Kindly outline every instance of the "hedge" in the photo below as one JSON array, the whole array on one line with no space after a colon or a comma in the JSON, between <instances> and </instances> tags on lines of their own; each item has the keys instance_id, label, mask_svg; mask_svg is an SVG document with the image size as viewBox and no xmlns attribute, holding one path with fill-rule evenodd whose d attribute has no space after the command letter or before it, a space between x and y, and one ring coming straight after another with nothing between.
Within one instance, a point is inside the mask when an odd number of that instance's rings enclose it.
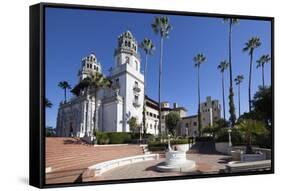
<instances>
[{"instance_id":1,"label":"hedge","mask_svg":"<svg viewBox=\"0 0 281 191\"><path fill-rule=\"evenodd\" d=\"M106 133L109 139L109 144L119 144L130 143L132 139L131 133L121 132L108 132Z\"/></svg>"},{"instance_id":2,"label":"hedge","mask_svg":"<svg viewBox=\"0 0 281 191\"><path fill-rule=\"evenodd\" d=\"M166 150L168 146L167 143L164 143L157 141L153 142L150 142L148 145L148 149L151 151L162 151Z\"/></svg>"}]
</instances>

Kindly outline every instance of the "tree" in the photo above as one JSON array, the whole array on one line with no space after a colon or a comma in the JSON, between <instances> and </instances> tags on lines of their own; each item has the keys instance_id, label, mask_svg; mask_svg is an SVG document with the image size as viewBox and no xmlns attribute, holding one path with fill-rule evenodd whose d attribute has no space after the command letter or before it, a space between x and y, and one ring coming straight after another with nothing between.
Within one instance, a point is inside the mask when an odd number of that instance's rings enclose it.
<instances>
[{"instance_id":1,"label":"tree","mask_svg":"<svg viewBox=\"0 0 281 191\"><path fill-rule=\"evenodd\" d=\"M267 87L264 87L264 88L260 86L258 91L255 93L254 98L252 102L253 106L253 111L256 113L260 120L264 121L267 125L267 126L271 126L272 122L272 97L271 86Z\"/></svg>"},{"instance_id":2,"label":"tree","mask_svg":"<svg viewBox=\"0 0 281 191\"><path fill-rule=\"evenodd\" d=\"M255 136L262 135L267 133L267 131L263 122L251 119L245 119L241 121L236 126L238 129L242 134L246 141L247 146L246 149L246 153L249 154L253 153L252 146L251 147L253 139Z\"/></svg>"},{"instance_id":3,"label":"tree","mask_svg":"<svg viewBox=\"0 0 281 191\"><path fill-rule=\"evenodd\" d=\"M95 104L94 103L94 108L93 123L94 121L93 132L91 133L95 133L96 131L96 125L97 121L96 117L97 113L97 103L98 105L97 98L97 93L99 88L108 87L110 86L110 81L105 77L101 74L97 72L85 78L81 81L82 87L89 87L89 90L92 90L94 94Z\"/></svg>"},{"instance_id":4,"label":"tree","mask_svg":"<svg viewBox=\"0 0 281 191\"><path fill-rule=\"evenodd\" d=\"M146 38L141 42L140 47L144 52L145 54L145 59L144 76L144 95L143 112L143 131L145 135L146 133L146 108L146 88L147 84L146 80L147 68L148 61L147 63L148 57L148 55L152 55L155 48L151 40L147 38Z\"/></svg>"},{"instance_id":5,"label":"tree","mask_svg":"<svg viewBox=\"0 0 281 191\"><path fill-rule=\"evenodd\" d=\"M198 126L199 138L201 135L201 119L200 102L201 102L200 99L200 68L201 64L205 62L206 60L206 58L203 53L200 53L196 55L193 59L193 60L195 63L195 65L194 65L197 69L197 80L198 96Z\"/></svg>"},{"instance_id":6,"label":"tree","mask_svg":"<svg viewBox=\"0 0 281 191\"><path fill-rule=\"evenodd\" d=\"M56 134L55 128L54 130L53 127L50 126L46 126L45 131L45 136L48 137L54 137Z\"/></svg>"},{"instance_id":7,"label":"tree","mask_svg":"<svg viewBox=\"0 0 281 191\"><path fill-rule=\"evenodd\" d=\"M262 55L257 61L257 68L261 67L262 69L262 84L263 88L265 87L264 78L264 65L268 63L269 63L269 62L271 59L269 55L270 54L265 54L267 55Z\"/></svg>"},{"instance_id":8,"label":"tree","mask_svg":"<svg viewBox=\"0 0 281 191\"><path fill-rule=\"evenodd\" d=\"M228 68L229 64L227 61L228 60L223 60L225 61L221 61L217 68L220 70L222 77L222 89L223 105L223 112L224 120L226 120L225 115L225 103L224 88L224 71Z\"/></svg>"},{"instance_id":9,"label":"tree","mask_svg":"<svg viewBox=\"0 0 281 191\"><path fill-rule=\"evenodd\" d=\"M220 134L222 134L222 131L225 131L223 130L228 129L229 123L229 122L223 119L219 119L215 121L213 126L205 127L202 131L203 134L210 134L213 138L217 139Z\"/></svg>"},{"instance_id":10,"label":"tree","mask_svg":"<svg viewBox=\"0 0 281 191\"><path fill-rule=\"evenodd\" d=\"M245 44L245 47L243 49L244 52L248 52L250 56L250 60L249 77L248 94L249 110L250 113L252 108L251 103L251 87L252 71L252 66L254 50L260 46L261 46L260 38L258 37L252 37L252 38L248 40Z\"/></svg>"},{"instance_id":11,"label":"tree","mask_svg":"<svg viewBox=\"0 0 281 191\"><path fill-rule=\"evenodd\" d=\"M161 86L162 74L163 56L163 48L164 38L168 38L169 34L172 29L172 26L170 25L169 18L166 16L157 16L151 26L155 34L159 34L160 36L160 56L159 71L158 92L158 96L159 110L158 108L159 114L159 132L161 132L162 117L161 112Z\"/></svg>"},{"instance_id":12,"label":"tree","mask_svg":"<svg viewBox=\"0 0 281 191\"><path fill-rule=\"evenodd\" d=\"M234 80L236 84L238 87L238 104L239 118L241 114L240 111L240 85L242 82L244 78L244 76L242 75L237 75L235 79Z\"/></svg>"},{"instance_id":13,"label":"tree","mask_svg":"<svg viewBox=\"0 0 281 191\"><path fill-rule=\"evenodd\" d=\"M135 130L138 126L136 117L131 117L128 121L129 126L131 131L134 132L135 132Z\"/></svg>"},{"instance_id":14,"label":"tree","mask_svg":"<svg viewBox=\"0 0 281 191\"><path fill-rule=\"evenodd\" d=\"M71 85L66 81L62 81L60 82L59 82L58 86L64 90L64 103L68 102L67 101L66 95L66 91L67 89L71 89Z\"/></svg>"},{"instance_id":15,"label":"tree","mask_svg":"<svg viewBox=\"0 0 281 191\"><path fill-rule=\"evenodd\" d=\"M169 132L170 133L174 136L175 136L176 132L176 128L179 123L181 119L179 113L174 111L170 111L172 112L169 112L169 114L167 114L165 118L165 122Z\"/></svg>"},{"instance_id":16,"label":"tree","mask_svg":"<svg viewBox=\"0 0 281 191\"><path fill-rule=\"evenodd\" d=\"M232 29L233 25L238 24L239 22L239 20L235 18L223 18L224 22L229 24L228 39L228 44L229 68L230 83L229 90L229 107L230 117L231 127L233 127L235 123L236 119L235 111L234 96L233 86L232 69Z\"/></svg>"},{"instance_id":17,"label":"tree","mask_svg":"<svg viewBox=\"0 0 281 191\"><path fill-rule=\"evenodd\" d=\"M51 108L53 105L51 102L48 98L45 98L45 107L47 108Z\"/></svg>"}]
</instances>

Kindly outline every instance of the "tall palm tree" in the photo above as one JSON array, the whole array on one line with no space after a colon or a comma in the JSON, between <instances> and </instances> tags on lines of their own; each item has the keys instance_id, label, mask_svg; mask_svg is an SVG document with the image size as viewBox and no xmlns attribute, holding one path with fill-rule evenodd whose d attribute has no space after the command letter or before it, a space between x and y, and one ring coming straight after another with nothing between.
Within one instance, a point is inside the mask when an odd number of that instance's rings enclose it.
<instances>
[{"instance_id":1,"label":"tall palm tree","mask_svg":"<svg viewBox=\"0 0 281 191\"><path fill-rule=\"evenodd\" d=\"M201 119L200 102L201 102L200 99L200 68L201 64L205 62L206 60L206 58L204 54L202 53L200 53L196 55L193 59L193 60L195 64L194 66L197 68L197 77L198 99L198 126L199 138L201 135Z\"/></svg>"},{"instance_id":2,"label":"tall palm tree","mask_svg":"<svg viewBox=\"0 0 281 191\"><path fill-rule=\"evenodd\" d=\"M267 55L262 55L257 61L257 68L261 67L262 69L262 82L263 88L265 87L264 78L264 65L268 63L269 63L269 62L271 59L269 55L270 54L265 54Z\"/></svg>"},{"instance_id":3,"label":"tall palm tree","mask_svg":"<svg viewBox=\"0 0 281 191\"><path fill-rule=\"evenodd\" d=\"M249 79L248 94L249 108L249 112L251 112L251 86L252 70L252 66L254 50L260 46L261 46L261 42L259 37L252 37L252 38L248 40L245 44L245 47L243 49L244 52L248 52L250 56L250 62L249 75Z\"/></svg>"},{"instance_id":4,"label":"tall palm tree","mask_svg":"<svg viewBox=\"0 0 281 191\"><path fill-rule=\"evenodd\" d=\"M71 89L71 85L66 81L62 81L60 82L59 82L58 86L64 90L64 101L66 104L67 100L66 95L66 91L67 89Z\"/></svg>"},{"instance_id":5,"label":"tall palm tree","mask_svg":"<svg viewBox=\"0 0 281 191\"><path fill-rule=\"evenodd\" d=\"M90 92L92 90L94 94L95 103L94 110L93 121L94 125L93 128L93 132L91 133L95 133L96 131L96 127L97 119L96 121L97 109L97 103L98 105L97 98L97 93L99 88L105 87L109 87L110 85L110 81L101 74L97 72L89 76L84 79L83 79L81 83L82 83L84 87L88 87Z\"/></svg>"},{"instance_id":6,"label":"tall palm tree","mask_svg":"<svg viewBox=\"0 0 281 191\"><path fill-rule=\"evenodd\" d=\"M223 104L223 112L224 120L226 120L225 115L225 102L224 87L224 71L228 68L229 64L227 60L222 60L224 61L221 61L217 68L220 70L222 77L222 88Z\"/></svg>"},{"instance_id":7,"label":"tall palm tree","mask_svg":"<svg viewBox=\"0 0 281 191\"><path fill-rule=\"evenodd\" d=\"M146 93L146 85L147 87L146 79L147 69L147 65L148 55L152 55L155 48L152 42L153 41L147 38L143 38L145 39L141 42L140 47L144 52L145 54L145 59L144 76L144 94L143 111L143 124L144 132L146 129L146 115L145 117L146 111ZM140 138L141 140L141 137Z\"/></svg>"},{"instance_id":8,"label":"tall palm tree","mask_svg":"<svg viewBox=\"0 0 281 191\"><path fill-rule=\"evenodd\" d=\"M235 111L234 98L233 84L232 71L232 29L233 25L237 24L239 23L239 19L233 18L225 18L223 19L225 23L229 24L228 39L228 45L229 67L230 82L229 91L229 107L230 117L231 127L235 127L234 126L236 119Z\"/></svg>"},{"instance_id":9,"label":"tall palm tree","mask_svg":"<svg viewBox=\"0 0 281 191\"><path fill-rule=\"evenodd\" d=\"M47 108L51 108L53 105L51 102L48 98L45 98L45 107Z\"/></svg>"},{"instance_id":10,"label":"tall palm tree","mask_svg":"<svg viewBox=\"0 0 281 191\"><path fill-rule=\"evenodd\" d=\"M240 85L244 79L244 76L242 75L237 75L235 79L233 80L235 81L237 86L238 86L238 106L239 116L238 116L239 118L241 114L240 111Z\"/></svg>"},{"instance_id":11,"label":"tall palm tree","mask_svg":"<svg viewBox=\"0 0 281 191\"><path fill-rule=\"evenodd\" d=\"M155 19L151 26L152 26L152 28L155 33L160 35L160 56L159 71L159 75L158 94L159 112L159 132L161 132L162 117L161 112L161 84L162 74L163 56L163 46L164 38L166 38L168 37L171 30L172 30L172 26L170 25L169 18L166 16L159 16L155 18Z\"/></svg>"}]
</instances>

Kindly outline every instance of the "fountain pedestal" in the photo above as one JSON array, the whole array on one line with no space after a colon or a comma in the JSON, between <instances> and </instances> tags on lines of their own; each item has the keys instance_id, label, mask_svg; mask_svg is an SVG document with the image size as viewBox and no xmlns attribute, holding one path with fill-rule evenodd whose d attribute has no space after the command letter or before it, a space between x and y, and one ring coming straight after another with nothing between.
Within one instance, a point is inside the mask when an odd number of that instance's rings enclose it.
<instances>
[{"instance_id":1,"label":"fountain pedestal","mask_svg":"<svg viewBox=\"0 0 281 191\"><path fill-rule=\"evenodd\" d=\"M186 172L194 170L196 166L196 164L194 161L186 159L186 152L182 151L175 151L171 149L170 145L170 141L168 141L168 150L165 154L165 162L161 164L156 167L158 171L166 172L170 172L174 171L179 172Z\"/></svg>"}]
</instances>

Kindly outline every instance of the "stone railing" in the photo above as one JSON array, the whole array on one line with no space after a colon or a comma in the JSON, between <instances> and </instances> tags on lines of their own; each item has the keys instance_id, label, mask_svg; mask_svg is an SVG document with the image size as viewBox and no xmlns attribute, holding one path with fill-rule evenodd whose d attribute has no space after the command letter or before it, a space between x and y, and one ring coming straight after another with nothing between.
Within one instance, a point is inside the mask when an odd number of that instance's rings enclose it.
<instances>
[{"instance_id":1,"label":"stone railing","mask_svg":"<svg viewBox=\"0 0 281 191\"><path fill-rule=\"evenodd\" d=\"M135 163L147 161L152 160L158 160L159 158L159 154L146 154L144 155L140 155L129 157L112 160L96 164L87 168L87 170L82 174L83 181L91 181L92 178L98 176L100 176L105 172L112 169L126 165L129 165Z\"/></svg>"},{"instance_id":2,"label":"stone railing","mask_svg":"<svg viewBox=\"0 0 281 191\"><path fill-rule=\"evenodd\" d=\"M271 160L264 160L262 161L246 162L227 164L226 167L225 172L233 173L234 172L247 172L261 170L270 170L271 168Z\"/></svg>"}]
</instances>

